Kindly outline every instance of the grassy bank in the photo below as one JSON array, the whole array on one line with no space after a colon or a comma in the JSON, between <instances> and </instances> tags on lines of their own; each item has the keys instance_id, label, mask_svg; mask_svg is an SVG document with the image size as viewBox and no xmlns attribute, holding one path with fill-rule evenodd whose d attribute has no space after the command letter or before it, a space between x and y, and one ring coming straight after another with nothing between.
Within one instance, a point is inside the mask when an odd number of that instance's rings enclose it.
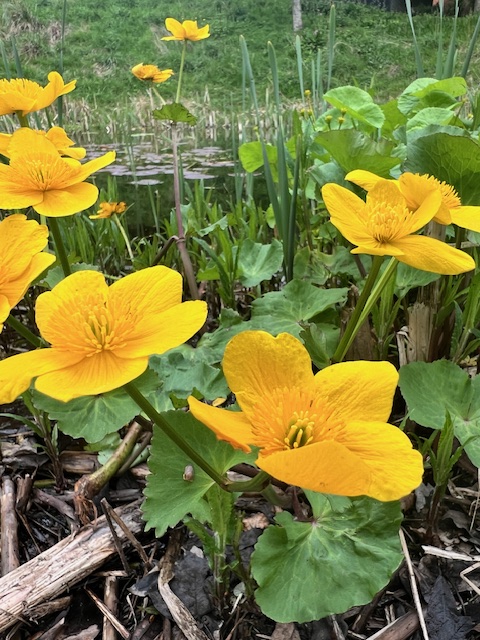
<instances>
[{"instance_id":1,"label":"grassy bank","mask_svg":"<svg viewBox=\"0 0 480 640\"><path fill-rule=\"evenodd\" d=\"M90 106L115 107L144 94L144 88L131 75L130 68L139 62L153 63L163 68L179 69L180 46L162 41L165 18L197 19L200 25L210 24L212 37L196 44L187 57L185 95L194 96L199 103L208 99L215 108L229 111L231 103L238 105L241 99L242 71L239 36L244 35L247 41L259 90L263 93L270 83L267 44L271 40L276 50L281 77L281 89L285 98L300 98L290 0L237 0L233 3L227 0L173 0L111 0L100 3L95 0L85 0L79 4L67 1L66 26L63 53L63 66L66 79L78 78L75 100L83 100ZM407 16L352 2L338 2L337 9L335 56L332 85L355 84L374 92L381 100L396 95L416 77L411 34ZM16 44L25 75L43 82L47 71L61 67L63 0L12 0L2 3L0 15L0 32L14 74L15 70L12 38ZM325 0L309 0L303 3L302 51L306 76L310 74L311 61L320 49L326 66L329 3ZM426 13L415 17L418 40L425 57L425 74L434 76L438 22L436 15ZM459 66L474 29L477 16L460 19L458 27ZM161 95L167 100L173 100L176 84L174 80L161 86ZM479 79L478 51L473 58L471 84L477 84ZM445 21L445 51L452 22L448 17Z\"/></svg>"}]
</instances>

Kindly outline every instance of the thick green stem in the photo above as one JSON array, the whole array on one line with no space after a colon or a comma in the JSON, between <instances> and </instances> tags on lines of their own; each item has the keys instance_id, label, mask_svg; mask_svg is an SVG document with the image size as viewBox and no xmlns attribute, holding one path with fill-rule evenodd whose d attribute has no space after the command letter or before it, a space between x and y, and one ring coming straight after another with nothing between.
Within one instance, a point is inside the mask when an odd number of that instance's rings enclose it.
<instances>
[{"instance_id":1,"label":"thick green stem","mask_svg":"<svg viewBox=\"0 0 480 640\"><path fill-rule=\"evenodd\" d=\"M360 318L369 298L371 292L376 281L383 260L383 256L374 256L370 272L365 283L364 287L353 312L347 324L345 331L335 352L332 358L333 362L341 362L345 356L355 337L364 322L360 322Z\"/></svg>"},{"instance_id":2,"label":"thick green stem","mask_svg":"<svg viewBox=\"0 0 480 640\"><path fill-rule=\"evenodd\" d=\"M69 276L71 274L71 270L66 251L61 235L60 229L58 224L58 220L54 217L48 217L48 224L54 240L56 253L60 259L61 264L65 277Z\"/></svg>"},{"instance_id":3,"label":"thick green stem","mask_svg":"<svg viewBox=\"0 0 480 640\"><path fill-rule=\"evenodd\" d=\"M32 332L24 325L20 321L10 314L6 321L7 324L11 327L33 346L37 348L44 346L43 340Z\"/></svg>"},{"instance_id":4,"label":"thick green stem","mask_svg":"<svg viewBox=\"0 0 480 640\"><path fill-rule=\"evenodd\" d=\"M26 115L22 115L22 112L20 111L16 111L16 114L18 118L20 126L23 127L29 127L28 116Z\"/></svg>"},{"instance_id":5,"label":"thick green stem","mask_svg":"<svg viewBox=\"0 0 480 640\"><path fill-rule=\"evenodd\" d=\"M199 299L199 294L193 267L186 245L186 240L184 230L181 210L180 191L179 156L178 151L177 128L176 123L172 123L172 137L173 169L173 175L175 207L176 218L178 230L178 237L176 241L183 265L187 281L191 296L195 300Z\"/></svg>"},{"instance_id":6,"label":"thick green stem","mask_svg":"<svg viewBox=\"0 0 480 640\"><path fill-rule=\"evenodd\" d=\"M255 477L250 480L246 481L231 482L228 486L228 490L232 492L238 492L242 493L247 492L262 492L266 490L269 484L270 480L270 475L263 471L260 471Z\"/></svg>"},{"instance_id":7,"label":"thick green stem","mask_svg":"<svg viewBox=\"0 0 480 640\"><path fill-rule=\"evenodd\" d=\"M137 388L132 381L123 386L126 391L139 407L183 452L222 488L226 490L231 490L228 485L236 483L230 483L226 477L220 474L200 455L190 445L168 422L150 403Z\"/></svg>"},{"instance_id":8,"label":"thick green stem","mask_svg":"<svg viewBox=\"0 0 480 640\"><path fill-rule=\"evenodd\" d=\"M187 41L184 39L183 44L181 59L178 80L175 102L179 104L180 99L183 74L186 52Z\"/></svg>"}]
</instances>

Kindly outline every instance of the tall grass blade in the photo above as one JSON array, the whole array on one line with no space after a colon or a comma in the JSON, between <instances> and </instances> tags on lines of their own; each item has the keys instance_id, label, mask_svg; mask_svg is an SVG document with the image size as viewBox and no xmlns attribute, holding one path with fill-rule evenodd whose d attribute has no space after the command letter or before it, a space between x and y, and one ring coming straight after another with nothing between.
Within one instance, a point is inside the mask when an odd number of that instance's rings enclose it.
<instances>
[{"instance_id":1,"label":"tall grass blade","mask_svg":"<svg viewBox=\"0 0 480 640\"><path fill-rule=\"evenodd\" d=\"M4 66L5 74L5 78L8 80L12 79L11 78L10 67L7 54L5 47L5 46L2 40L0 40L0 52L2 57L2 61Z\"/></svg>"},{"instance_id":2,"label":"tall grass blade","mask_svg":"<svg viewBox=\"0 0 480 640\"><path fill-rule=\"evenodd\" d=\"M258 103L254 78L247 46L244 36L240 36L240 43L242 54L243 62L245 66L246 78L248 80L250 92L256 113L258 118L259 114L259 110Z\"/></svg>"},{"instance_id":3,"label":"tall grass blade","mask_svg":"<svg viewBox=\"0 0 480 640\"><path fill-rule=\"evenodd\" d=\"M59 60L58 64L59 72L63 77L64 67L63 62L65 39L66 20L67 4L67 0L63 0L62 18L61 29L60 49L59 54ZM59 96L57 100L58 126L63 127L63 122L64 104L63 97Z\"/></svg>"},{"instance_id":4,"label":"tall grass blade","mask_svg":"<svg viewBox=\"0 0 480 640\"><path fill-rule=\"evenodd\" d=\"M439 0L439 29L437 41L437 52L436 67L436 71L435 78L440 79L444 78L443 73L443 22L444 4L445 0Z\"/></svg>"},{"instance_id":5,"label":"tall grass blade","mask_svg":"<svg viewBox=\"0 0 480 640\"><path fill-rule=\"evenodd\" d=\"M422 58L415 31L413 20L412 7L411 0L405 0L407 12L408 17L412 33L412 37L413 41L417 77L424 77L424 70Z\"/></svg>"},{"instance_id":6,"label":"tall grass blade","mask_svg":"<svg viewBox=\"0 0 480 640\"><path fill-rule=\"evenodd\" d=\"M335 6L333 3L330 8L329 19L328 45L327 58L328 62L327 81L327 92L330 88L333 70L334 55L335 47L335 37L336 17L336 13Z\"/></svg>"},{"instance_id":7,"label":"tall grass blade","mask_svg":"<svg viewBox=\"0 0 480 640\"><path fill-rule=\"evenodd\" d=\"M460 75L465 78L468 72L469 67L474 50L480 31L480 15L476 24L475 29L470 41L468 49L466 53L465 58Z\"/></svg>"},{"instance_id":8,"label":"tall grass blade","mask_svg":"<svg viewBox=\"0 0 480 640\"><path fill-rule=\"evenodd\" d=\"M300 91L303 100L305 94L303 72L303 64L301 46L301 40L299 35L296 35L295 42L296 55L297 59L298 79L299 77Z\"/></svg>"},{"instance_id":9,"label":"tall grass blade","mask_svg":"<svg viewBox=\"0 0 480 640\"><path fill-rule=\"evenodd\" d=\"M16 42L14 36L11 37L11 42L14 60L15 64L16 72L18 78L23 78L23 71L21 62L16 44Z\"/></svg>"},{"instance_id":10,"label":"tall grass blade","mask_svg":"<svg viewBox=\"0 0 480 640\"><path fill-rule=\"evenodd\" d=\"M273 44L269 41L267 44L270 66L272 74L272 78L274 91L274 97L275 105L278 117L280 122L281 114L281 106L279 86L278 66L275 51Z\"/></svg>"},{"instance_id":11,"label":"tall grass blade","mask_svg":"<svg viewBox=\"0 0 480 640\"><path fill-rule=\"evenodd\" d=\"M457 23L459 11L459 0L455 0L455 12L451 37L445 65L444 73L443 77L448 78L453 77L454 73L454 69L456 58L456 45Z\"/></svg>"}]
</instances>

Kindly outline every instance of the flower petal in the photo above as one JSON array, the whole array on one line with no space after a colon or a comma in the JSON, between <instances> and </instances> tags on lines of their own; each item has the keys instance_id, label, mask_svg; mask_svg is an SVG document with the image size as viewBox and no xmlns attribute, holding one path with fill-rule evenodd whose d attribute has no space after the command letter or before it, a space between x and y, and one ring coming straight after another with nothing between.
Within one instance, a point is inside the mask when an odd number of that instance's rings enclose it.
<instances>
[{"instance_id":1,"label":"flower petal","mask_svg":"<svg viewBox=\"0 0 480 640\"><path fill-rule=\"evenodd\" d=\"M354 170L346 174L345 179L359 186L365 190L368 191L374 187L377 183L386 179L379 176L369 171L361 170Z\"/></svg>"},{"instance_id":2,"label":"flower petal","mask_svg":"<svg viewBox=\"0 0 480 640\"><path fill-rule=\"evenodd\" d=\"M331 222L340 232L343 236L353 244L360 246L368 246L372 241L372 236L368 231L365 222L366 203L357 196L352 191L333 183L328 183L322 189L322 197L326 207L331 217Z\"/></svg>"},{"instance_id":3,"label":"flower petal","mask_svg":"<svg viewBox=\"0 0 480 640\"><path fill-rule=\"evenodd\" d=\"M125 338L125 344L115 348L115 354L121 358L134 358L156 354L161 354L186 342L202 327L206 320L208 311L207 304L203 301L197 300L184 302L159 313L155 316L151 314L139 320Z\"/></svg>"},{"instance_id":4,"label":"flower petal","mask_svg":"<svg viewBox=\"0 0 480 640\"><path fill-rule=\"evenodd\" d=\"M430 193L435 192L440 193L441 201L438 211L434 219L441 224L451 224L451 216L448 208L443 201L442 195L438 185L438 182L427 175L422 175L406 172L401 175L398 182L401 191L407 201L407 205L410 209L415 210L419 208Z\"/></svg>"},{"instance_id":5,"label":"flower petal","mask_svg":"<svg viewBox=\"0 0 480 640\"><path fill-rule=\"evenodd\" d=\"M98 198L98 189L95 185L85 182L81 182L61 189L51 190L43 192L43 201L31 205L39 214L51 217L61 217L74 214L87 209L95 203Z\"/></svg>"},{"instance_id":6,"label":"flower petal","mask_svg":"<svg viewBox=\"0 0 480 640\"><path fill-rule=\"evenodd\" d=\"M127 360L116 356L113 352L104 350L69 366L39 376L35 383L36 389L45 394L61 401L66 402L74 398L89 395L97 395L118 388L140 376L146 369L148 365L148 357ZM47 350L48 351L57 352L56 348Z\"/></svg>"},{"instance_id":7,"label":"flower petal","mask_svg":"<svg viewBox=\"0 0 480 640\"><path fill-rule=\"evenodd\" d=\"M34 280L56 261L56 257L52 254L42 252L32 257L30 263L23 273L18 277L0 285L1 294L7 297L10 304L10 308L13 308L23 297L30 283Z\"/></svg>"},{"instance_id":8,"label":"flower petal","mask_svg":"<svg viewBox=\"0 0 480 640\"><path fill-rule=\"evenodd\" d=\"M215 433L218 439L227 441L234 447L247 452L252 451L249 445L252 441L251 425L244 413L225 410L208 405L199 401L192 396L188 398L190 410L194 417L205 425Z\"/></svg>"},{"instance_id":9,"label":"flower petal","mask_svg":"<svg viewBox=\"0 0 480 640\"><path fill-rule=\"evenodd\" d=\"M365 495L383 501L398 500L420 485L423 472L422 455L413 449L407 436L397 428L381 422L377 423L358 422L349 424L345 442L326 441L265 456L258 456L257 465L274 477L289 484L324 493L349 496Z\"/></svg>"},{"instance_id":10,"label":"flower petal","mask_svg":"<svg viewBox=\"0 0 480 640\"><path fill-rule=\"evenodd\" d=\"M12 402L29 387L33 378L46 373L72 364L78 361L79 356L75 354L61 352L51 349L41 349L15 355L0 361L0 404Z\"/></svg>"},{"instance_id":11,"label":"flower petal","mask_svg":"<svg viewBox=\"0 0 480 640\"><path fill-rule=\"evenodd\" d=\"M273 390L293 387L306 388L313 385L313 375L310 356L301 342L291 335L286 333L279 334L276 338L264 331L245 331L235 336L227 345L222 365L224 373L230 388L236 395L238 404L249 418L254 415L254 405L264 397L269 397Z\"/></svg>"},{"instance_id":12,"label":"flower petal","mask_svg":"<svg viewBox=\"0 0 480 640\"><path fill-rule=\"evenodd\" d=\"M387 362L354 361L341 363L332 365L318 372L315 376L316 393L327 401L329 407L335 407L333 416L346 422L352 420L360 420L387 421L391 413L394 394L398 383L398 373L394 366Z\"/></svg>"},{"instance_id":13,"label":"flower petal","mask_svg":"<svg viewBox=\"0 0 480 640\"><path fill-rule=\"evenodd\" d=\"M446 275L454 275L466 272L475 268L475 262L468 254L464 252L449 246L444 242L428 237L417 235L411 235L395 241L395 245L403 251L404 256L395 256L398 260L415 268L435 273Z\"/></svg>"},{"instance_id":14,"label":"flower petal","mask_svg":"<svg viewBox=\"0 0 480 640\"><path fill-rule=\"evenodd\" d=\"M451 221L458 226L467 229L477 232L480 232L480 206L460 206L450 210L451 217Z\"/></svg>"}]
</instances>

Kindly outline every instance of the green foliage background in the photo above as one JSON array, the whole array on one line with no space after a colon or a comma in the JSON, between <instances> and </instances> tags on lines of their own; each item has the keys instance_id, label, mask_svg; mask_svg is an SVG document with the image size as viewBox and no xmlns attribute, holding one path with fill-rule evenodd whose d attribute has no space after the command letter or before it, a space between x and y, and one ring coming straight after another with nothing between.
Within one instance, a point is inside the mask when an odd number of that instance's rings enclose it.
<instances>
[{"instance_id":1,"label":"green foliage background","mask_svg":"<svg viewBox=\"0 0 480 640\"><path fill-rule=\"evenodd\" d=\"M300 99L290 0L147 0L83 0L79 2L67 0L65 45L62 59L66 79L78 78L75 100L85 99L89 105L114 106L145 94L144 89L130 74L131 67L140 62L156 64L162 68L178 69L181 44L162 41L165 18L196 19L200 25L210 24L212 34L209 39L193 44L194 52L187 56L185 94L203 103L207 87L209 99L216 108L229 111L231 104L241 107L242 68L238 36L244 35L247 41L258 88L262 91L270 84L267 44L271 40L276 50L281 77L281 89L287 99ZM334 72L332 86L354 83L370 90L383 100L399 93L416 77L411 35L406 14L391 13L355 2L340 2L336 3L337 19ZM41 82L49 70L58 69L60 64L63 0L3 0L0 9L0 32L14 73L12 36L15 40L26 76ZM304 0L302 45L306 77L310 75L310 62L320 49L326 67L329 1L325 0ZM426 74L434 75L438 25L435 17L428 6L425 13L414 17L419 43L426 60ZM459 21L458 36L461 60L474 29L477 16L468 16ZM158 87L161 94L168 101L173 100L176 82L172 81ZM469 79L473 84L479 81L478 52L472 62L473 76ZM444 38L446 48L452 19L447 17Z\"/></svg>"}]
</instances>

